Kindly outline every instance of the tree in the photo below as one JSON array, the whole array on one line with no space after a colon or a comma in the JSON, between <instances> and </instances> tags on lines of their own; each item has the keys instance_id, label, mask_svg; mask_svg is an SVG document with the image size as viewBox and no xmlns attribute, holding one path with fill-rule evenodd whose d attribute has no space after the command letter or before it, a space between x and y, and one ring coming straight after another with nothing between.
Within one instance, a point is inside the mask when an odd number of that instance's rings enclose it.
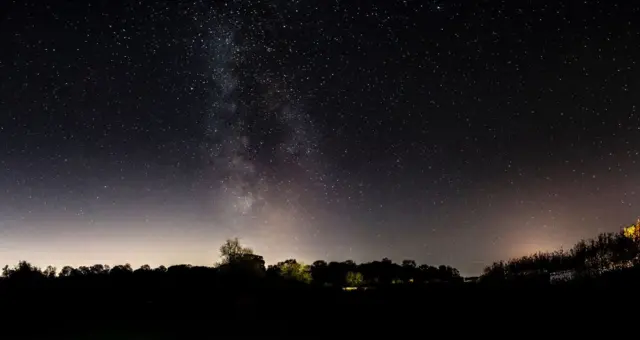
<instances>
[{"instance_id":1,"label":"tree","mask_svg":"<svg viewBox=\"0 0 640 340\"><path fill-rule=\"evenodd\" d=\"M346 274L349 270L347 265L343 262L331 261L327 266L327 275L328 281L332 286L337 287L344 287L346 284L345 280Z\"/></svg>"},{"instance_id":2,"label":"tree","mask_svg":"<svg viewBox=\"0 0 640 340\"><path fill-rule=\"evenodd\" d=\"M17 265L12 268L5 266L2 271L2 275L10 279L25 280L32 280L44 277L42 271L37 267L32 265L26 261L20 261Z\"/></svg>"},{"instance_id":3,"label":"tree","mask_svg":"<svg viewBox=\"0 0 640 340\"><path fill-rule=\"evenodd\" d=\"M54 267L49 265L43 272L43 275L47 278L55 278L56 276L57 269Z\"/></svg>"},{"instance_id":4,"label":"tree","mask_svg":"<svg viewBox=\"0 0 640 340\"><path fill-rule=\"evenodd\" d=\"M141 266L138 270L140 271L147 272L151 271L151 267L149 265L145 264Z\"/></svg>"},{"instance_id":5,"label":"tree","mask_svg":"<svg viewBox=\"0 0 640 340\"><path fill-rule=\"evenodd\" d=\"M86 266L81 266L77 268L77 270L80 274L82 276L88 276L92 273L90 268Z\"/></svg>"},{"instance_id":6,"label":"tree","mask_svg":"<svg viewBox=\"0 0 640 340\"><path fill-rule=\"evenodd\" d=\"M264 276L265 272L265 262L262 256L250 253L246 253L236 259L232 264L235 267L242 268L246 274L254 276Z\"/></svg>"},{"instance_id":7,"label":"tree","mask_svg":"<svg viewBox=\"0 0 640 340\"><path fill-rule=\"evenodd\" d=\"M353 287L360 287L364 282L364 278L362 273L351 271L347 273L346 280L348 286Z\"/></svg>"},{"instance_id":8,"label":"tree","mask_svg":"<svg viewBox=\"0 0 640 340\"><path fill-rule=\"evenodd\" d=\"M131 274L133 271L131 265L128 263L124 265L117 265L113 267L110 271L110 274L113 275L122 275Z\"/></svg>"},{"instance_id":9,"label":"tree","mask_svg":"<svg viewBox=\"0 0 640 340\"><path fill-rule=\"evenodd\" d=\"M379 265L379 280L380 284L387 285L392 283L397 282L399 272L401 268L396 264L392 262L389 258L383 258Z\"/></svg>"},{"instance_id":10,"label":"tree","mask_svg":"<svg viewBox=\"0 0 640 340\"><path fill-rule=\"evenodd\" d=\"M409 268L416 268L417 266L415 261L413 260L406 259L402 261L402 267Z\"/></svg>"},{"instance_id":11,"label":"tree","mask_svg":"<svg viewBox=\"0 0 640 340\"><path fill-rule=\"evenodd\" d=\"M582 278L599 276L612 270L630 268L640 263L640 221L622 229L619 233L602 233L591 239L578 241L568 252L562 249L552 252L542 252L513 259L506 262L498 262L486 268L482 281L494 281L520 279L531 279L536 278L548 281L547 277L553 272L572 271L572 277L582 277ZM448 268L446 271L455 276L460 274Z\"/></svg>"},{"instance_id":12,"label":"tree","mask_svg":"<svg viewBox=\"0 0 640 340\"><path fill-rule=\"evenodd\" d=\"M68 277L72 276L74 272L74 268L70 266L64 266L61 270L59 274L60 277Z\"/></svg>"},{"instance_id":13,"label":"tree","mask_svg":"<svg viewBox=\"0 0 640 340\"><path fill-rule=\"evenodd\" d=\"M106 265L98 264L96 264L90 267L90 269L91 273L94 275L107 274L110 270L110 266Z\"/></svg>"},{"instance_id":14,"label":"tree","mask_svg":"<svg viewBox=\"0 0 640 340\"><path fill-rule=\"evenodd\" d=\"M265 262L262 256L254 254L252 249L241 245L238 238L226 240L224 244L220 248L220 252L222 260L220 267L223 273L230 274L237 277L243 276L248 277L262 277L265 273Z\"/></svg>"},{"instance_id":15,"label":"tree","mask_svg":"<svg viewBox=\"0 0 640 340\"><path fill-rule=\"evenodd\" d=\"M286 279L293 280L305 283L311 283L312 279L311 271L311 267L302 263L298 263L295 259L291 259L278 263L276 266L280 275Z\"/></svg>"},{"instance_id":16,"label":"tree","mask_svg":"<svg viewBox=\"0 0 640 340\"><path fill-rule=\"evenodd\" d=\"M628 238L636 240L636 241L640 239L640 218L637 223L623 229L624 236L628 237Z\"/></svg>"},{"instance_id":17,"label":"tree","mask_svg":"<svg viewBox=\"0 0 640 340\"><path fill-rule=\"evenodd\" d=\"M322 260L318 260L313 263L310 269L312 278L314 284L324 285L328 285L329 283L328 266L327 262Z\"/></svg>"},{"instance_id":18,"label":"tree","mask_svg":"<svg viewBox=\"0 0 640 340\"><path fill-rule=\"evenodd\" d=\"M403 282L408 283L413 282L416 277L418 272L416 262L413 260L409 260L407 259L402 261L401 270L401 278Z\"/></svg>"},{"instance_id":19,"label":"tree","mask_svg":"<svg viewBox=\"0 0 640 340\"><path fill-rule=\"evenodd\" d=\"M222 259L222 264L228 264L237 261L241 259L247 255L253 255L253 251L251 248L243 247L240 243L238 237L233 239L227 239L224 244L220 247L220 251Z\"/></svg>"}]
</instances>

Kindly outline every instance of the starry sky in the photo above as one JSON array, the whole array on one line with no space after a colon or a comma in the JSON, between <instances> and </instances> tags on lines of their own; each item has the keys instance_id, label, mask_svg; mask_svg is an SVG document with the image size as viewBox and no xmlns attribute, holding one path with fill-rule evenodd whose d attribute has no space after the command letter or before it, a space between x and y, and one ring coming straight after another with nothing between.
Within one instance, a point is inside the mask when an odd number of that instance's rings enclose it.
<instances>
[{"instance_id":1,"label":"starry sky","mask_svg":"<svg viewBox=\"0 0 640 340\"><path fill-rule=\"evenodd\" d=\"M236 236L271 263L293 257L309 263L317 259L368 261L388 257L398 262L406 258L433 265L455 265L464 275L478 274L487 263L540 250L551 250L636 221L640 199L640 116L637 111L640 71L640 5L630 1L439 1L435 0L345 1L260 0L254 1L93 1L13 0L0 3L0 264L12 264L23 258L38 265L139 264L211 264L218 260L218 247L227 238Z\"/></svg>"}]
</instances>

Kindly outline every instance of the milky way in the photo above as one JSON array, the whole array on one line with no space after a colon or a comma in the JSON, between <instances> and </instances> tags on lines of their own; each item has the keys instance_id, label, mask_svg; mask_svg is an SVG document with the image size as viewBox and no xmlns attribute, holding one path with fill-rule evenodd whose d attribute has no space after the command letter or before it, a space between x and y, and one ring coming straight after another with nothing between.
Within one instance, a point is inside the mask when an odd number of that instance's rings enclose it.
<instances>
[{"instance_id":1,"label":"milky way","mask_svg":"<svg viewBox=\"0 0 640 340\"><path fill-rule=\"evenodd\" d=\"M280 242L292 243L304 232L305 220L312 216L305 215L305 203L300 197L319 193L316 189L322 187L326 170L320 167L318 146L320 134L312 119L304 110L304 95L299 93L287 83L286 75L263 69L254 63L259 62L261 53L268 53L269 48L255 41L256 31L261 26L254 24L244 27L232 14L213 13L205 18L198 18L197 26L207 28L201 41L203 71L208 77L207 85L211 95L205 103L205 139L203 143L206 165L209 169L213 223L229 228L237 236L256 240L263 247L271 247Z\"/></svg>"}]
</instances>

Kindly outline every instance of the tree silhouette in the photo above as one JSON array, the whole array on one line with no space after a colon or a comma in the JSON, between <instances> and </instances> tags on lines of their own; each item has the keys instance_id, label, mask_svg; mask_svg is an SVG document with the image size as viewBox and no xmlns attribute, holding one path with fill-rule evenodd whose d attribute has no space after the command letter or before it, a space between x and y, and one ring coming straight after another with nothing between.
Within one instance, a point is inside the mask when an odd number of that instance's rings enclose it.
<instances>
[{"instance_id":1,"label":"tree silhouette","mask_svg":"<svg viewBox=\"0 0 640 340\"><path fill-rule=\"evenodd\" d=\"M220 270L224 273L233 277L238 278L242 277L246 278L253 277L261 277L265 275L265 262L262 256L254 254L252 248L243 247L240 243L238 238L226 240L224 244L220 248L220 253L222 260Z\"/></svg>"},{"instance_id":2,"label":"tree silhouette","mask_svg":"<svg viewBox=\"0 0 640 340\"><path fill-rule=\"evenodd\" d=\"M313 282L319 285L330 285L330 279L327 262L322 260L318 260L313 263L310 269Z\"/></svg>"},{"instance_id":3,"label":"tree silhouette","mask_svg":"<svg viewBox=\"0 0 640 340\"><path fill-rule=\"evenodd\" d=\"M43 272L43 275L47 278L52 279L56 277L56 275L57 269L54 267L49 265Z\"/></svg>"},{"instance_id":4,"label":"tree silhouette","mask_svg":"<svg viewBox=\"0 0 640 340\"><path fill-rule=\"evenodd\" d=\"M240 260L249 258L245 255L253 255L253 251L251 248L243 247L240 243L238 237L233 239L227 239L224 244L220 248L220 252L222 260L222 264L228 264Z\"/></svg>"},{"instance_id":5,"label":"tree silhouette","mask_svg":"<svg viewBox=\"0 0 640 340\"><path fill-rule=\"evenodd\" d=\"M91 265L90 270L93 275L100 275L107 274L110 270L110 266L106 265L98 264L96 264L92 266Z\"/></svg>"},{"instance_id":6,"label":"tree silhouette","mask_svg":"<svg viewBox=\"0 0 640 340\"><path fill-rule=\"evenodd\" d=\"M571 271L573 276L580 278L595 278L607 273L632 267L638 265L640 252L640 237L636 236L640 227L637 223L623 229L617 233L602 233L591 239L578 241L569 251L560 250L552 252L542 252L513 259L503 262L497 262L485 268L481 281L488 282L529 279L536 278L544 281L553 273Z\"/></svg>"},{"instance_id":7,"label":"tree silhouette","mask_svg":"<svg viewBox=\"0 0 640 340\"><path fill-rule=\"evenodd\" d=\"M7 278L17 280L31 280L40 278L44 277L43 273L39 268L32 265L26 261L20 261L17 265L12 268L5 266L2 270L2 275Z\"/></svg>"},{"instance_id":8,"label":"tree silhouette","mask_svg":"<svg viewBox=\"0 0 640 340\"><path fill-rule=\"evenodd\" d=\"M406 283L413 282L416 276L417 272L417 266L415 261L413 260L403 260L401 266L402 268L400 277L402 281Z\"/></svg>"},{"instance_id":9,"label":"tree silhouette","mask_svg":"<svg viewBox=\"0 0 640 340\"><path fill-rule=\"evenodd\" d=\"M64 266L61 270L59 274L60 277L69 277L73 275L73 273L75 270L73 267L69 266Z\"/></svg>"},{"instance_id":10,"label":"tree silhouette","mask_svg":"<svg viewBox=\"0 0 640 340\"><path fill-rule=\"evenodd\" d=\"M138 269L139 271L148 272L152 270L150 266L146 264L144 265L143 265Z\"/></svg>"}]
</instances>

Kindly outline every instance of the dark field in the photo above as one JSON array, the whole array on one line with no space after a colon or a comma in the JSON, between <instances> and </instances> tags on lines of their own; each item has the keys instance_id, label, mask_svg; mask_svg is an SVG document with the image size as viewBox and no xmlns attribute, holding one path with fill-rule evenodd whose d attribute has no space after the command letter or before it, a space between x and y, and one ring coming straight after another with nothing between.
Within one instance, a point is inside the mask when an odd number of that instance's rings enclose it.
<instances>
[{"instance_id":1,"label":"dark field","mask_svg":"<svg viewBox=\"0 0 640 340\"><path fill-rule=\"evenodd\" d=\"M488 323L515 323L524 321L544 325L539 329L566 325L567 317L584 322L616 313L635 300L626 298L624 292L638 291L637 280L614 281L600 279L554 285L541 283L479 284L438 284L416 287L402 286L353 291L305 286L256 286L234 287L215 285L203 290L178 285L167 291L149 290L131 291L115 286L91 290L74 289L66 292L49 288L28 291L22 288L3 299L3 309L10 312L11 324L33 324L32 328L17 327L13 333L7 335L6 339L41 338L90 339L196 339L229 337L266 337L275 338L307 337L340 338L348 334L377 338L379 334L405 334L417 337L416 328L444 328L455 334L480 331Z\"/></svg>"}]
</instances>

